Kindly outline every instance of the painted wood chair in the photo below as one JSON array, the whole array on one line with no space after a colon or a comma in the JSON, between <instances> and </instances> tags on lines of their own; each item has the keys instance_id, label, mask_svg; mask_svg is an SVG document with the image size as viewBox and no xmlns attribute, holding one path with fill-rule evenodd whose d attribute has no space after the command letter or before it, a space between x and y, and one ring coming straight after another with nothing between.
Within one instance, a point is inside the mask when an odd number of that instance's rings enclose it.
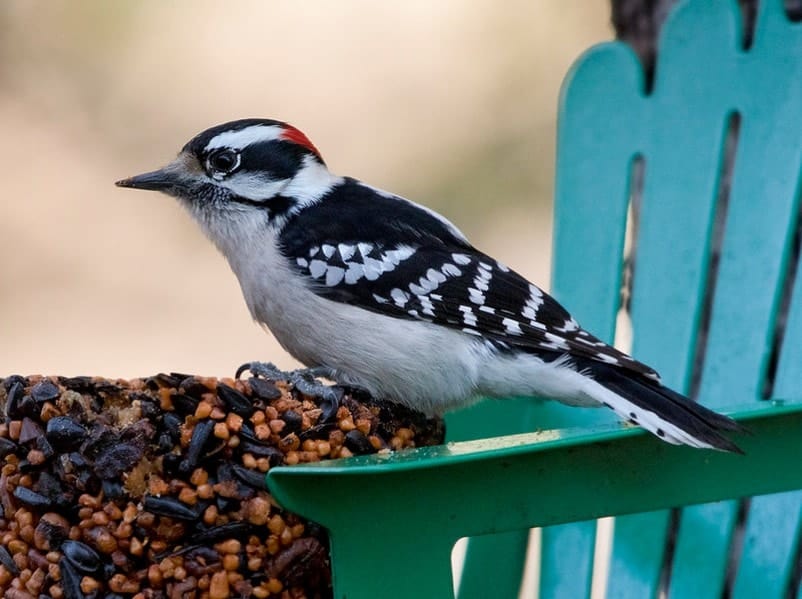
<instances>
[{"instance_id":1,"label":"painted wood chair","mask_svg":"<svg viewBox=\"0 0 802 599\"><path fill-rule=\"evenodd\" d=\"M602 44L583 55L566 78L560 103L555 220L554 293L585 327L611 342L620 308L625 238L631 197L639 196L631 317L634 356L658 368L667 383L744 422L755 434L738 439L746 456L669 446L637 429L618 425L606 411L568 409L552 402L515 400L487 402L454 415L448 423L452 442L445 446L272 470L267 481L280 504L326 526L330 532L336 598L453 597L450 553L457 538L471 536L458 597L518 597L529 527L542 527L540 597L587 597L590 592L598 517L616 515L606 595L610 597L764 597L800 597L802 488L802 282L799 257L802 144L802 24L787 20L780 0L762 1L752 48L741 48L740 16L735 0L690 0L675 11L664 27L653 90L646 94L641 69L633 53L621 43ZM734 161L727 161L726 139L735 144Z\"/></svg>"}]
</instances>

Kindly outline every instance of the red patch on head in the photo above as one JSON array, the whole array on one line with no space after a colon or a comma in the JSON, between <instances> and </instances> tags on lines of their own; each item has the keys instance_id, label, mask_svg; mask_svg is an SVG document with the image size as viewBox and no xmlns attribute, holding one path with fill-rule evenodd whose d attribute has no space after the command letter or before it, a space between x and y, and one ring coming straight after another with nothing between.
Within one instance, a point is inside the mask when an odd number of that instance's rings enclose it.
<instances>
[{"instance_id":1,"label":"red patch on head","mask_svg":"<svg viewBox=\"0 0 802 599\"><path fill-rule=\"evenodd\" d=\"M280 136L280 139L292 142L301 146L307 149L313 153L319 158L322 158L316 147L312 143L303 132L290 125L284 124L283 131Z\"/></svg>"}]
</instances>

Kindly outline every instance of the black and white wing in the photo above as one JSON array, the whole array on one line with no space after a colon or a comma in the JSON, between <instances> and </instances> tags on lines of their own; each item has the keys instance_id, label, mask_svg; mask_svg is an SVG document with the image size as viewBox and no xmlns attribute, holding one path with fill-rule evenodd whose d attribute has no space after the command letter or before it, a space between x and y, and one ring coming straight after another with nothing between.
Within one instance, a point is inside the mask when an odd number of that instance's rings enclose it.
<instances>
[{"instance_id":1,"label":"black and white wing","mask_svg":"<svg viewBox=\"0 0 802 599\"><path fill-rule=\"evenodd\" d=\"M315 292L323 297L398 318L423 320L482 337L502 348L516 348L552 359L563 354L609 364L660 381L654 370L601 341L583 329L553 298L512 270L472 247L450 223L401 198L386 196L350 180L339 207L336 196L321 203L318 213L306 216L310 222L296 222L282 238L282 250L294 266L309 279ZM385 218L370 218L371 227L354 230L353 223L361 220L343 213L352 209L364 215L379 212Z\"/></svg>"}]
</instances>

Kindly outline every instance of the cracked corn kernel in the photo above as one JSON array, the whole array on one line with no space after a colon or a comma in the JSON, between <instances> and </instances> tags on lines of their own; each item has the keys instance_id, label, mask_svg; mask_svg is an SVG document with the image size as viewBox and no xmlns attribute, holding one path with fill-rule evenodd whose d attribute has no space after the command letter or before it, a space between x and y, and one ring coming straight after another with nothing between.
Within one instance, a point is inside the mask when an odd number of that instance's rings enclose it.
<instances>
[{"instance_id":1,"label":"cracked corn kernel","mask_svg":"<svg viewBox=\"0 0 802 599\"><path fill-rule=\"evenodd\" d=\"M214 573L212 576L209 587L209 595L210 599L227 599L229 596L229 584L227 576L224 571Z\"/></svg>"}]
</instances>

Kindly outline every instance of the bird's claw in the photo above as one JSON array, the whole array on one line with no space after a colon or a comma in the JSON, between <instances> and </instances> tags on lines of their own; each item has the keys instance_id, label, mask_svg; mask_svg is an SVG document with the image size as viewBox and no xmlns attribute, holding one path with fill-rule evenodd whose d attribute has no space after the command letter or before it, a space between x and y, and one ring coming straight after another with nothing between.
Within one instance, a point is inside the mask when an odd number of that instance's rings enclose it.
<instances>
[{"instance_id":1,"label":"bird's claw","mask_svg":"<svg viewBox=\"0 0 802 599\"><path fill-rule=\"evenodd\" d=\"M240 378L244 372L249 371L255 376L273 380L286 380L288 374L282 371L271 362L261 362L255 361L242 364L236 371L235 376L236 380Z\"/></svg>"}]
</instances>

